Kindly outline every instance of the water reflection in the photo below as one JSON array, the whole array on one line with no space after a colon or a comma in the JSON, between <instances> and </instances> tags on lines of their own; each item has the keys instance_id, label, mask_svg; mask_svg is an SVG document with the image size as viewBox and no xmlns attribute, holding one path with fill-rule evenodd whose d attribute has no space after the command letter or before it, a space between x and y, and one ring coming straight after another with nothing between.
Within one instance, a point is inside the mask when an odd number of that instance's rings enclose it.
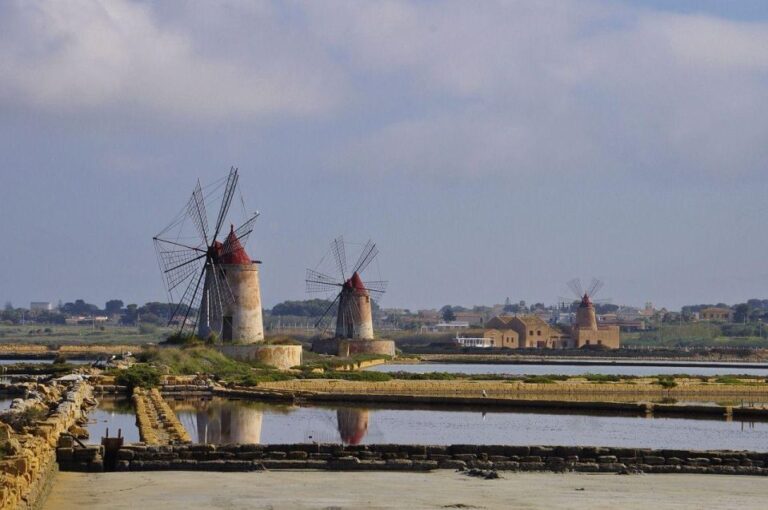
<instances>
[{"instance_id":1,"label":"water reflection","mask_svg":"<svg viewBox=\"0 0 768 510\"><path fill-rule=\"evenodd\" d=\"M369 410L358 408L341 408L336 411L337 417L337 426L341 439L344 444L357 445L362 441L368 431L369 417Z\"/></svg>"},{"instance_id":2,"label":"water reflection","mask_svg":"<svg viewBox=\"0 0 768 510\"><path fill-rule=\"evenodd\" d=\"M135 414L131 401L125 397L103 396L99 398L98 406L88 413L88 423L86 428L89 433L88 443L100 443L101 438L105 436L108 429L110 437L116 437L119 429L127 444L140 441Z\"/></svg>"},{"instance_id":3,"label":"water reflection","mask_svg":"<svg viewBox=\"0 0 768 510\"><path fill-rule=\"evenodd\" d=\"M231 443L248 443L255 444L261 442L261 434L263 414L260 404L233 400L215 399L211 400L190 400L178 401L172 404L174 410L194 441L200 443L224 444Z\"/></svg>"}]
</instances>

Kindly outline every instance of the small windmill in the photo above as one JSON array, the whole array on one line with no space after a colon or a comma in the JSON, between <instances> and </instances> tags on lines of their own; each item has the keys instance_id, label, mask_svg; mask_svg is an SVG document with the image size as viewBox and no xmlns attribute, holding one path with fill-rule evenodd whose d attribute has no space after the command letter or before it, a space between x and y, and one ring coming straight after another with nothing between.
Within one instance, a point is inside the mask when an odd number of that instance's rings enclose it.
<instances>
[{"instance_id":1,"label":"small windmill","mask_svg":"<svg viewBox=\"0 0 768 510\"><path fill-rule=\"evenodd\" d=\"M218 240L229 217L239 178L238 170L232 167L227 177L203 189L198 181L187 204L172 222L153 238L159 263L173 311L168 324L177 324L180 335L194 325L200 338L207 338L213 333L226 340L258 341L264 338L258 278L258 261L252 261L243 248L254 227L258 212L246 216L246 220L237 229L233 224L223 242ZM216 202L220 200L214 228L210 230L206 203Z\"/></svg>"},{"instance_id":2,"label":"small windmill","mask_svg":"<svg viewBox=\"0 0 768 510\"><path fill-rule=\"evenodd\" d=\"M604 285L602 281L593 277L590 284L585 290L582 285L580 279L574 278L568 282L568 286L574 294L580 301L576 314L576 327L597 330L597 322L594 305L594 298Z\"/></svg>"},{"instance_id":3,"label":"small windmill","mask_svg":"<svg viewBox=\"0 0 768 510\"><path fill-rule=\"evenodd\" d=\"M347 264L345 243L341 236L331 242L330 257L325 256L318 266L319 268L329 257L334 264L338 276L331 276L316 269L306 269L306 292L311 293L324 293L331 296L336 295L314 326L323 331L327 330L332 318L336 317L335 337L350 339L374 339L371 304L371 299L375 299L383 295L386 289L387 281L370 281L364 282L361 276L378 254L378 247L370 240L364 245L354 266L349 270Z\"/></svg>"}]
</instances>

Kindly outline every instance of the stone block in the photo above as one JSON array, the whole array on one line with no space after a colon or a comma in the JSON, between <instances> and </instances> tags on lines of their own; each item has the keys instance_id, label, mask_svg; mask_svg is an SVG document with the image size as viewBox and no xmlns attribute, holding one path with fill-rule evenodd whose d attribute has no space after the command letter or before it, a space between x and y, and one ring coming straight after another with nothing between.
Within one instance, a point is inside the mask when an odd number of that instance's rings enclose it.
<instances>
[{"instance_id":1,"label":"stone block","mask_svg":"<svg viewBox=\"0 0 768 510\"><path fill-rule=\"evenodd\" d=\"M438 464L439 469L455 469L462 470L466 469L466 462L459 460L441 460Z\"/></svg>"},{"instance_id":2,"label":"stone block","mask_svg":"<svg viewBox=\"0 0 768 510\"><path fill-rule=\"evenodd\" d=\"M519 470L519 462L511 461L501 461L494 463L494 469L498 470L515 471Z\"/></svg>"},{"instance_id":3,"label":"stone block","mask_svg":"<svg viewBox=\"0 0 768 510\"><path fill-rule=\"evenodd\" d=\"M616 463L618 460L616 456L610 455L602 455L597 458L599 464L608 463Z\"/></svg>"},{"instance_id":4,"label":"stone block","mask_svg":"<svg viewBox=\"0 0 768 510\"><path fill-rule=\"evenodd\" d=\"M662 465L664 464L666 460L665 458L660 456L647 455L643 457L643 461L645 464L652 465Z\"/></svg>"},{"instance_id":5,"label":"stone block","mask_svg":"<svg viewBox=\"0 0 768 510\"><path fill-rule=\"evenodd\" d=\"M576 462L571 467L574 471L579 472L599 472L599 466L597 463L583 462Z\"/></svg>"},{"instance_id":6,"label":"stone block","mask_svg":"<svg viewBox=\"0 0 768 510\"><path fill-rule=\"evenodd\" d=\"M129 461L134 459L135 457L135 452L132 450L122 448L118 450L117 455L117 459L120 460L127 460Z\"/></svg>"}]
</instances>

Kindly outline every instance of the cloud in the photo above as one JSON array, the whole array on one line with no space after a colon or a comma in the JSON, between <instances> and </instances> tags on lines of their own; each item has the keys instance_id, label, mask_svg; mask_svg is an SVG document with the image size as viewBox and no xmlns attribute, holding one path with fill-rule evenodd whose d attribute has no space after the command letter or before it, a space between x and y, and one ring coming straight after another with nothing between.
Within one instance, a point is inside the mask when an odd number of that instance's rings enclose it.
<instances>
[{"instance_id":1,"label":"cloud","mask_svg":"<svg viewBox=\"0 0 768 510\"><path fill-rule=\"evenodd\" d=\"M303 122L306 118L319 119L327 156L318 165L342 171L400 175L509 176L627 173L639 178L672 177L718 179L758 175L768 159L768 52L768 24L697 14L678 14L599 0L435 2L329 0L322 2L243 2L227 0L174 4L119 1L79 2L11 1L0 8L0 103L73 117L101 111L151 120L168 116L199 125L211 121Z\"/></svg>"},{"instance_id":2,"label":"cloud","mask_svg":"<svg viewBox=\"0 0 768 510\"><path fill-rule=\"evenodd\" d=\"M414 172L457 175L550 174L623 172L650 177L661 174L710 177L755 175L763 169L768 153L764 140L768 135L768 53L768 24L732 21L710 16L674 14L598 2L557 2L412 3L408 2L342 2L340 17L318 7L313 25L324 40L357 67L387 83L387 95L402 98L411 110L351 139L347 152L334 155L335 164L374 168L379 172Z\"/></svg>"},{"instance_id":3,"label":"cloud","mask_svg":"<svg viewBox=\"0 0 768 510\"><path fill-rule=\"evenodd\" d=\"M19 1L0 6L0 66L4 70L0 82L0 100L10 104L21 102L38 110L68 113L88 112L100 109L136 112L153 117L171 116L184 119L227 120L246 118L308 116L326 112L334 107L343 88L325 62L309 51L282 52L280 48L285 41L278 38L271 40L271 53L262 53L255 62L246 55L229 56L209 51L203 44L211 41L197 41L191 27L178 27L161 24L157 15L149 6L123 0L81 1ZM277 22L272 11L265 8L259 21L264 25ZM258 33L260 26L250 27Z\"/></svg>"}]
</instances>

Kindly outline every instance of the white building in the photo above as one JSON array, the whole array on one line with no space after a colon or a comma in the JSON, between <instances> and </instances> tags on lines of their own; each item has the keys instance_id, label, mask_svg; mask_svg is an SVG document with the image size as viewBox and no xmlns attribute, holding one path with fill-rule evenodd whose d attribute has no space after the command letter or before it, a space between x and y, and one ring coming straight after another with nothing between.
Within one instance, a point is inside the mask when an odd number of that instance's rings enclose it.
<instances>
[{"instance_id":1,"label":"white building","mask_svg":"<svg viewBox=\"0 0 768 510\"><path fill-rule=\"evenodd\" d=\"M33 311L49 311L53 310L53 306L51 302L31 302L30 305L30 310Z\"/></svg>"}]
</instances>

